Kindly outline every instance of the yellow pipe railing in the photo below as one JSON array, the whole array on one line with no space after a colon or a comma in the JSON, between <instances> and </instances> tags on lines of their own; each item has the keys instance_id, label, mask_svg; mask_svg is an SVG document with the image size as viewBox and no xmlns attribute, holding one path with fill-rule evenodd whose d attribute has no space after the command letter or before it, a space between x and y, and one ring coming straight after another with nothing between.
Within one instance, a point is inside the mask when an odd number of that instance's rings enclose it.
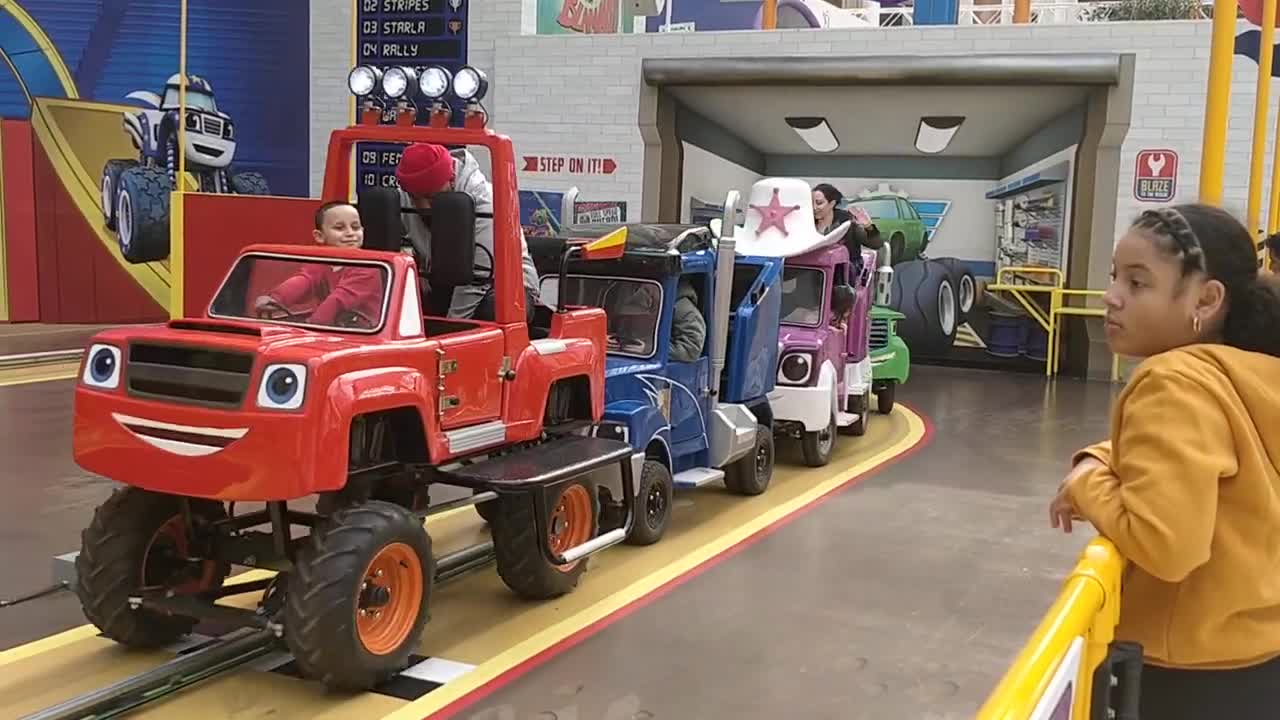
<instances>
[{"instance_id":1,"label":"yellow pipe railing","mask_svg":"<svg viewBox=\"0 0 1280 720\"><path fill-rule=\"evenodd\" d=\"M1074 686L1076 692L1072 717L1089 718L1093 672L1107 656L1119 618L1120 602L1120 587L1125 561L1111 542L1103 538L1095 538L1085 549L1054 603L1012 665L977 714L977 720L1027 720L1043 697L1064 657L1077 638L1084 638L1085 646Z\"/></svg>"},{"instance_id":2,"label":"yellow pipe railing","mask_svg":"<svg viewBox=\"0 0 1280 720\"><path fill-rule=\"evenodd\" d=\"M1199 194L1200 202L1220 206L1222 201L1227 129L1230 100L1230 88L1238 7L1238 0L1215 0L1212 25L1212 36L1206 100Z\"/></svg>"},{"instance_id":3,"label":"yellow pipe railing","mask_svg":"<svg viewBox=\"0 0 1280 720\"><path fill-rule=\"evenodd\" d=\"M1101 298L1106 291L1100 290L1058 288L1051 296L1049 343L1049 354L1046 366L1046 375L1056 375L1060 370L1061 344L1061 331L1059 319L1064 316L1075 316L1105 318L1105 308L1083 306L1073 306L1066 304L1065 299L1073 297L1092 298ZM1110 377L1112 382L1119 380L1119 355L1113 354Z\"/></svg>"},{"instance_id":4,"label":"yellow pipe railing","mask_svg":"<svg viewBox=\"0 0 1280 720\"><path fill-rule=\"evenodd\" d=\"M1247 214L1247 226L1251 235L1263 230L1260 220L1263 190L1266 142L1269 113L1275 30L1276 0L1263 0L1260 50L1257 75ZM1270 216L1267 221L1274 222Z\"/></svg>"}]
</instances>

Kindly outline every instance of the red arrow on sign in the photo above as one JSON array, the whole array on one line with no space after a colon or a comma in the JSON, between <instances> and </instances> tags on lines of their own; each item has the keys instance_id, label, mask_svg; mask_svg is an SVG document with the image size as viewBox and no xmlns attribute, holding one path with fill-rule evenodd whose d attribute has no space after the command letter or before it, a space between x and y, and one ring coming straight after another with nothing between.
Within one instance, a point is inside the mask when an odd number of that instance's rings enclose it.
<instances>
[{"instance_id":1,"label":"red arrow on sign","mask_svg":"<svg viewBox=\"0 0 1280 720\"><path fill-rule=\"evenodd\" d=\"M616 161L610 158L606 158L603 162L603 170L604 174L613 174L617 166Z\"/></svg>"},{"instance_id":2,"label":"red arrow on sign","mask_svg":"<svg viewBox=\"0 0 1280 720\"><path fill-rule=\"evenodd\" d=\"M536 170L538 165L538 156L524 156L524 161L525 165L523 169L524 172L531 172Z\"/></svg>"}]
</instances>

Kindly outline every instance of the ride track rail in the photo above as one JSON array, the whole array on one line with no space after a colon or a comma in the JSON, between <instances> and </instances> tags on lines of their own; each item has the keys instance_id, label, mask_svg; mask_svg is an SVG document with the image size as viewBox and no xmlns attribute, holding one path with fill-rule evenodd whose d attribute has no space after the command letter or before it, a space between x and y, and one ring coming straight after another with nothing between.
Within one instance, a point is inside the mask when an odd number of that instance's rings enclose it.
<instances>
[{"instance_id":1,"label":"ride track rail","mask_svg":"<svg viewBox=\"0 0 1280 720\"><path fill-rule=\"evenodd\" d=\"M221 612L219 617L209 617L208 608L204 611L208 619L242 626L220 637L212 644L165 662L151 669L22 717L18 720L105 720L123 716L145 705L248 663L283 647L282 627L263 612L215 605ZM485 566L494 560L494 542L489 540L437 557L434 583L438 586ZM496 499L498 493L487 491L434 506L419 515L423 520L454 510ZM245 594L268 587L278 575L268 579L225 585L216 595L221 598ZM0 600L0 608L13 606L73 588L67 580L49 587L11 600ZM144 605L158 609L181 610L188 598L157 598L134 597L135 607Z\"/></svg>"},{"instance_id":2,"label":"ride track rail","mask_svg":"<svg viewBox=\"0 0 1280 720\"><path fill-rule=\"evenodd\" d=\"M77 361L83 356L84 349L48 351L5 355L0 355L0 371L59 364L64 362Z\"/></svg>"}]
</instances>

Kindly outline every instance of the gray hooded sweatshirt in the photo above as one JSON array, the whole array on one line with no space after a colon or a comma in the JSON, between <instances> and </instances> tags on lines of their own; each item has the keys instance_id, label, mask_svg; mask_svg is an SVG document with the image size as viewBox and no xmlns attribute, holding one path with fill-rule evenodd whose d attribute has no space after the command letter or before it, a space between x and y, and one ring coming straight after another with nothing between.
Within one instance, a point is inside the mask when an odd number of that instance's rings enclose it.
<instances>
[{"instance_id":1,"label":"gray hooded sweatshirt","mask_svg":"<svg viewBox=\"0 0 1280 720\"><path fill-rule=\"evenodd\" d=\"M475 201L477 214L491 214L493 210L493 192L491 183L481 171L478 162L468 150L460 149L452 152L455 164L455 190L469 194ZM472 318L479 304L492 285L488 281L482 284L455 287L449 311L449 317ZM479 216L476 221L476 263L478 267L491 268L494 263L493 218ZM431 255L431 234L425 219L416 214L405 214L406 232L416 251L429 263ZM524 287L529 295L537 298L538 276L521 229L521 245ZM400 190L402 207L410 207L412 201L404 191Z\"/></svg>"}]
</instances>

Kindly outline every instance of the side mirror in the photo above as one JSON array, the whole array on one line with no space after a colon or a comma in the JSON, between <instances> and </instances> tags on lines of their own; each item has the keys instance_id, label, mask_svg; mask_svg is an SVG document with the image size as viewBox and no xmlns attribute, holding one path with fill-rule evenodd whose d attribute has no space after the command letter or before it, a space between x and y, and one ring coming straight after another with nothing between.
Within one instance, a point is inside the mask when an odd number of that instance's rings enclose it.
<instances>
[{"instance_id":1,"label":"side mirror","mask_svg":"<svg viewBox=\"0 0 1280 720\"><path fill-rule=\"evenodd\" d=\"M429 219L432 243L428 280L432 287L452 287L472 284L475 280L476 251L475 234L476 210L474 200L470 195L460 192L441 192L432 197Z\"/></svg>"}]
</instances>

